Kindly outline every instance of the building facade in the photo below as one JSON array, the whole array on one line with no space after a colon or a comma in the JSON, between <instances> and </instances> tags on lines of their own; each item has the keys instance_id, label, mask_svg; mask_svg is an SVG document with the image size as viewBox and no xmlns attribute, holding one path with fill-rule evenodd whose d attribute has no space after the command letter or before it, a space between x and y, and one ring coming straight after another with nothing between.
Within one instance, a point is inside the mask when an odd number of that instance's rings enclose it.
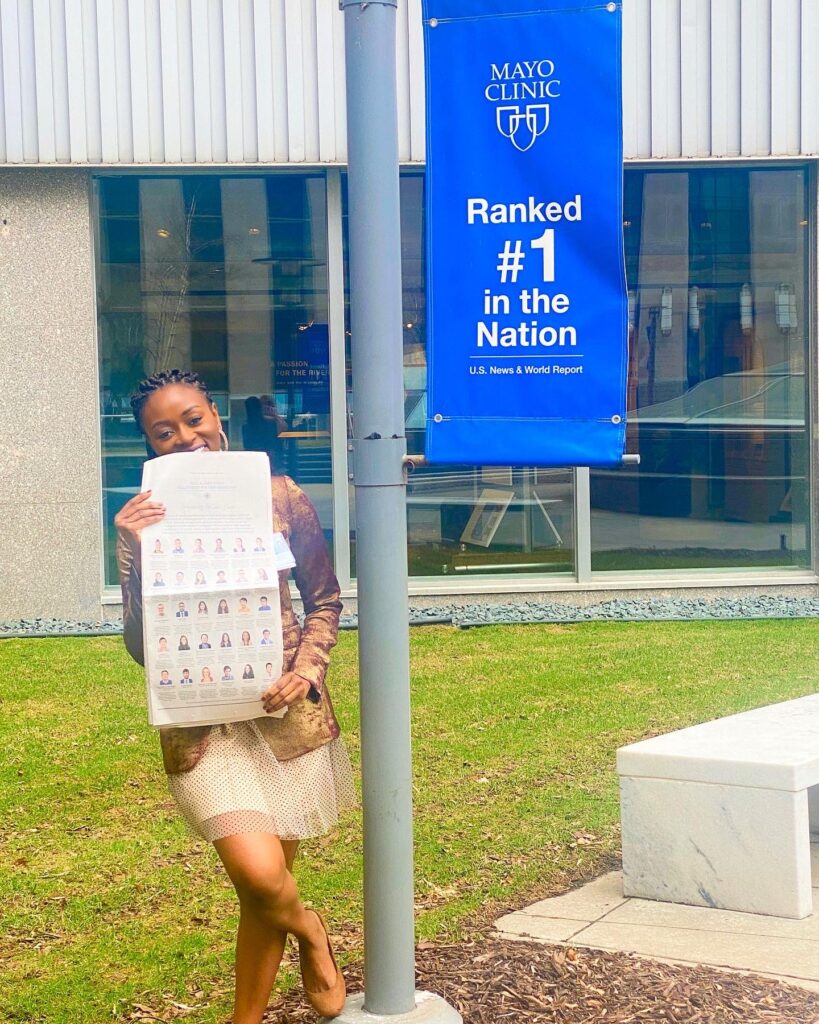
<instances>
[{"instance_id":1,"label":"building facade","mask_svg":"<svg viewBox=\"0 0 819 1024\"><path fill-rule=\"evenodd\" d=\"M347 284L343 17L333 0L5 0L0 6L0 310L2 369L0 416L0 619L41 616L96 618L118 603L112 517L138 486L144 447L130 416L128 397L140 377L175 364L199 370L212 389L232 447L260 449L307 490L317 506L346 596L355 595L356 525L346 443L352 423ZM413 472L408 490L410 591L415 601L508 600L512 593L597 601L604 593L765 591L817 594L816 513L818 334L819 0L623 0L624 235L629 293L628 451L640 453L641 463L610 470L427 466ZM424 249L424 75L420 0L399 0L397 53L401 181L405 402L408 450L421 453L426 412Z\"/></svg>"}]
</instances>

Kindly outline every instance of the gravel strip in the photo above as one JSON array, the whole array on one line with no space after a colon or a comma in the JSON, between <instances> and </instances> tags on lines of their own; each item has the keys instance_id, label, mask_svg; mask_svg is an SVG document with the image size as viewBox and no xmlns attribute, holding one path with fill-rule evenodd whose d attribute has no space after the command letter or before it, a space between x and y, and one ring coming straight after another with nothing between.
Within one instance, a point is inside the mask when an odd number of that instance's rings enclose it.
<instances>
[{"instance_id":1,"label":"gravel strip","mask_svg":"<svg viewBox=\"0 0 819 1024\"><path fill-rule=\"evenodd\" d=\"M462 629L486 625L541 623L576 623L590 621L669 621L819 618L819 598L799 598L775 596L748 596L735 598L697 598L613 599L587 606L583 606L547 601L531 601L500 603L445 604L432 607L410 607L410 625L451 624ZM123 623L118 618L99 621L37 618L0 621L0 637L95 636L120 634ZM341 629L357 629L357 615L342 615Z\"/></svg>"}]
</instances>

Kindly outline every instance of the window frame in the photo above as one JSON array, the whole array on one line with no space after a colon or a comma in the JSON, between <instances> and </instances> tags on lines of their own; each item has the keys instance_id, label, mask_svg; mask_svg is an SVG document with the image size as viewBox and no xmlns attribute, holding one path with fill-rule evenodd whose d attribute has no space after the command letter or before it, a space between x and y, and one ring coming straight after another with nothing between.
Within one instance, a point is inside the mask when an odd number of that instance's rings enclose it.
<instances>
[{"instance_id":1,"label":"window frame","mask_svg":"<svg viewBox=\"0 0 819 1024\"><path fill-rule=\"evenodd\" d=\"M623 172L661 169L671 171L723 168L803 170L808 194L808 361L807 418L809 437L808 483L810 567L727 567L669 570L591 571L591 521L589 470L584 467L573 468L574 573L555 574L486 574L462 578L450 576L408 577L408 590L411 597L456 596L460 595L607 592L696 589L814 585L819 581L819 527L815 513L819 505L819 473L816 468L817 438L814 426L819 397L819 161L795 158L682 161L661 159L627 161ZM257 165L153 167L148 175L145 168L93 169L90 178L92 245L96 268L100 245L97 182L104 177L132 175L146 177L204 174L223 176L324 173L325 181L328 267L328 315L330 347L332 504L335 566L344 597L356 598L356 581L350 575L349 447L346 429L346 409L343 246L341 199L341 175L346 169L341 164ZM120 604L119 587L105 585L101 403L98 389L99 510L101 603L106 606ZM100 355L96 279L94 292L95 370L99 383ZM400 174L424 174L423 163L401 163Z\"/></svg>"}]
</instances>

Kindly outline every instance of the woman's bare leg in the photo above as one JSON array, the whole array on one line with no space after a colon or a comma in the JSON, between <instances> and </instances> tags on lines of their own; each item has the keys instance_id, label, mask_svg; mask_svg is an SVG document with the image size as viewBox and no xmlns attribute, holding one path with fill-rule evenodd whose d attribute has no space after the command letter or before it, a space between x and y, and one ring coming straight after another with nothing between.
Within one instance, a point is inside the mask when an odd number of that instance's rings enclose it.
<instances>
[{"instance_id":1,"label":"woman's bare leg","mask_svg":"<svg viewBox=\"0 0 819 1024\"><path fill-rule=\"evenodd\" d=\"M246 833L219 839L214 844L239 897L240 917L236 949L236 985L233 1024L259 1024L267 1005L289 932L306 942L305 949L310 951L309 962L315 977L310 979L310 989L330 988L335 979L335 970L326 947L323 930L315 914L308 912L301 902L291 870L298 841L282 841L275 835L262 833Z\"/></svg>"}]
</instances>

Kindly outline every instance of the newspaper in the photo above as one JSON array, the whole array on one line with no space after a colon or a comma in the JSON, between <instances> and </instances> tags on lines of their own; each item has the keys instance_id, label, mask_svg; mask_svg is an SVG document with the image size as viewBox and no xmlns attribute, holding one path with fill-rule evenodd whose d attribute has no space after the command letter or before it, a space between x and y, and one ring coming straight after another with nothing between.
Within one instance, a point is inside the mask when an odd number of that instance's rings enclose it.
<instances>
[{"instance_id":1,"label":"newspaper","mask_svg":"<svg viewBox=\"0 0 819 1024\"><path fill-rule=\"evenodd\" d=\"M141 532L144 649L149 720L153 726L188 726L249 720L266 714L259 698L281 674L283 649L278 572L296 564L282 535L273 533L269 462L265 454L252 452L220 453L203 451L168 455L145 462L141 487L167 506L163 521ZM280 718L287 708L273 714Z\"/></svg>"}]
</instances>

